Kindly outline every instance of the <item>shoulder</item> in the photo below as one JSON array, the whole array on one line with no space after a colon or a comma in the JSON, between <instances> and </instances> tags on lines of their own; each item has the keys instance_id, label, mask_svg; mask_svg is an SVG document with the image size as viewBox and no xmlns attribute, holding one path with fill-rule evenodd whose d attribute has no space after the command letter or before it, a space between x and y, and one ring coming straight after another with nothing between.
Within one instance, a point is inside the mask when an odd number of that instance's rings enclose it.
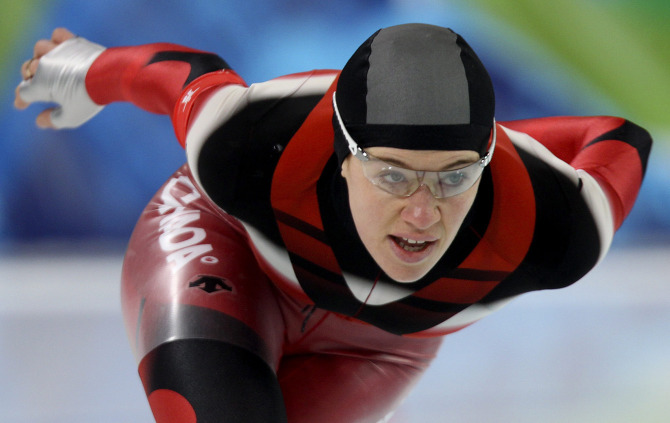
<instances>
[{"instance_id":1,"label":"shoulder","mask_svg":"<svg viewBox=\"0 0 670 423\"><path fill-rule=\"evenodd\" d=\"M276 167L286 148L312 111L322 98L337 76L337 71L312 71L282 77L246 86L237 84L215 87L192 118L186 140L187 159L196 183L219 208L253 226L270 239L278 239L269 195Z\"/></svg>"},{"instance_id":2,"label":"shoulder","mask_svg":"<svg viewBox=\"0 0 670 423\"><path fill-rule=\"evenodd\" d=\"M267 98L276 98L297 97L318 95L322 96L332 84L339 72L335 70L314 70L310 71L286 75L263 82L251 84L248 88L246 94L251 101L256 100L261 100Z\"/></svg>"},{"instance_id":3,"label":"shoulder","mask_svg":"<svg viewBox=\"0 0 670 423\"><path fill-rule=\"evenodd\" d=\"M544 145L526 133L504 128L506 134L514 146L529 176L533 189L538 213L545 212L555 216L560 211L568 214L567 219L562 217L555 221L553 226L564 220L570 227L565 230L593 229L596 233L600 252L598 256L602 259L610 244L614 234L614 224L609 200L607 194L595 178L585 171L574 167L557 156Z\"/></svg>"},{"instance_id":4,"label":"shoulder","mask_svg":"<svg viewBox=\"0 0 670 423\"><path fill-rule=\"evenodd\" d=\"M276 133L281 132L282 127L288 126L292 128L301 123L314 106L324 94L338 75L338 71L330 70L314 70L314 71L292 74L253 84L247 87L242 85L226 85L212 91L197 112L191 119L186 140L186 148L188 159L199 157L203 146L210 141L212 135L224 127L227 134L238 134L242 126L254 125L256 130L263 126L273 126L272 130Z\"/></svg>"},{"instance_id":5,"label":"shoulder","mask_svg":"<svg viewBox=\"0 0 670 423\"><path fill-rule=\"evenodd\" d=\"M542 144L526 133L509 129L503 125L503 146L501 154L492 160L494 195L512 191L518 198L513 201L499 201L495 203L497 207L509 209L506 213L497 212L496 216L507 216L509 224L516 225L520 219L533 226L527 233L528 249L516 272L517 276L530 277L537 279L537 289L562 287L575 282L588 272L605 255L613 236L613 225L606 194L594 179L587 173L576 169L556 156ZM503 170L495 172L496 167ZM518 214L523 209L523 215Z\"/></svg>"}]
</instances>

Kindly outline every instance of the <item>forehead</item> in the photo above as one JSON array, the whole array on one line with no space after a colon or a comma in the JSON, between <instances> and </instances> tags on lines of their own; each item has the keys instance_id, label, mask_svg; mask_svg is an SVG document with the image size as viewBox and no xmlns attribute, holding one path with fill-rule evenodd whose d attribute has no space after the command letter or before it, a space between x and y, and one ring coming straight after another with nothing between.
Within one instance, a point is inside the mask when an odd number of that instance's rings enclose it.
<instances>
[{"instance_id":1,"label":"forehead","mask_svg":"<svg viewBox=\"0 0 670 423\"><path fill-rule=\"evenodd\" d=\"M443 170L456 169L475 162L480 158L479 153L471 150L457 150L453 151L443 150L413 150L384 147L372 147L364 149L366 152L375 157L401 167L418 170L433 170L438 171Z\"/></svg>"}]
</instances>

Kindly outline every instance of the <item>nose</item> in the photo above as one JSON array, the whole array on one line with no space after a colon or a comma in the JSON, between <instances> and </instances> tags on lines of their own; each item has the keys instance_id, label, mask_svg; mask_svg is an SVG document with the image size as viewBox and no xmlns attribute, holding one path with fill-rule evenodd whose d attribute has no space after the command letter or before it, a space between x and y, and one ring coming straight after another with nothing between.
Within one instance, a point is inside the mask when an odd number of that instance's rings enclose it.
<instances>
[{"instance_id":1,"label":"nose","mask_svg":"<svg viewBox=\"0 0 670 423\"><path fill-rule=\"evenodd\" d=\"M422 185L411 195L407 198L407 202L401 213L401 218L408 223L417 229L427 229L439 221L441 216L437 200L426 185Z\"/></svg>"}]
</instances>

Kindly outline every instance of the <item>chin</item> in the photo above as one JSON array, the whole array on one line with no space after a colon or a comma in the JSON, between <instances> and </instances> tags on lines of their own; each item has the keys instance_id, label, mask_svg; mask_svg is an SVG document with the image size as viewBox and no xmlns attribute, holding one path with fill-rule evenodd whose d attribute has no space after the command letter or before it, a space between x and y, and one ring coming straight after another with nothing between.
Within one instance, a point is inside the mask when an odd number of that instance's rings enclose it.
<instances>
[{"instance_id":1,"label":"chin","mask_svg":"<svg viewBox=\"0 0 670 423\"><path fill-rule=\"evenodd\" d=\"M390 269L387 271L383 269L387 276L393 280L400 283L411 283L417 281L427 274L430 269L430 268L423 270L418 269L414 270L403 269L395 271Z\"/></svg>"}]
</instances>

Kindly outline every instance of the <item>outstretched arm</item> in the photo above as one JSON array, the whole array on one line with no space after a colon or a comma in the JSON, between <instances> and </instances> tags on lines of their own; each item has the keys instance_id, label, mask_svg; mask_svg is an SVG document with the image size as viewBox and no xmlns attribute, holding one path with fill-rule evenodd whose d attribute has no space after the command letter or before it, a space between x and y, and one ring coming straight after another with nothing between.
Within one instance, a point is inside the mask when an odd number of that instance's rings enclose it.
<instances>
[{"instance_id":1,"label":"outstretched arm","mask_svg":"<svg viewBox=\"0 0 670 423\"><path fill-rule=\"evenodd\" d=\"M592 117L556 117L513 121L502 123L505 127L528 134L546 147L555 155L576 169L582 169L595 178L609 197L615 228L619 227L632 208L642 182L651 148L652 140L648 132L635 124L622 118L601 116Z\"/></svg>"},{"instance_id":2,"label":"outstretched arm","mask_svg":"<svg viewBox=\"0 0 670 423\"><path fill-rule=\"evenodd\" d=\"M66 29L60 28L55 30L50 40L41 40L36 43L34 57L22 66L23 80L16 90L15 106L22 110L34 102L56 102L58 106L42 111L37 118L37 125L43 128L60 128L77 127L89 120L107 104L117 101L128 101L147 111L171 115L180 136L189 118L181 112L178 123L173 112L178 102L187 102L192 104L212 87L230 84L246 84L220 57L213 54L173 44L160 43L131 47L106 48L75 36ZM198 90L191 90L191 95L184 96L185 88L204 75L213 73L217 74L206 83L197 84Z\"/></svg>"}]
</instances>

